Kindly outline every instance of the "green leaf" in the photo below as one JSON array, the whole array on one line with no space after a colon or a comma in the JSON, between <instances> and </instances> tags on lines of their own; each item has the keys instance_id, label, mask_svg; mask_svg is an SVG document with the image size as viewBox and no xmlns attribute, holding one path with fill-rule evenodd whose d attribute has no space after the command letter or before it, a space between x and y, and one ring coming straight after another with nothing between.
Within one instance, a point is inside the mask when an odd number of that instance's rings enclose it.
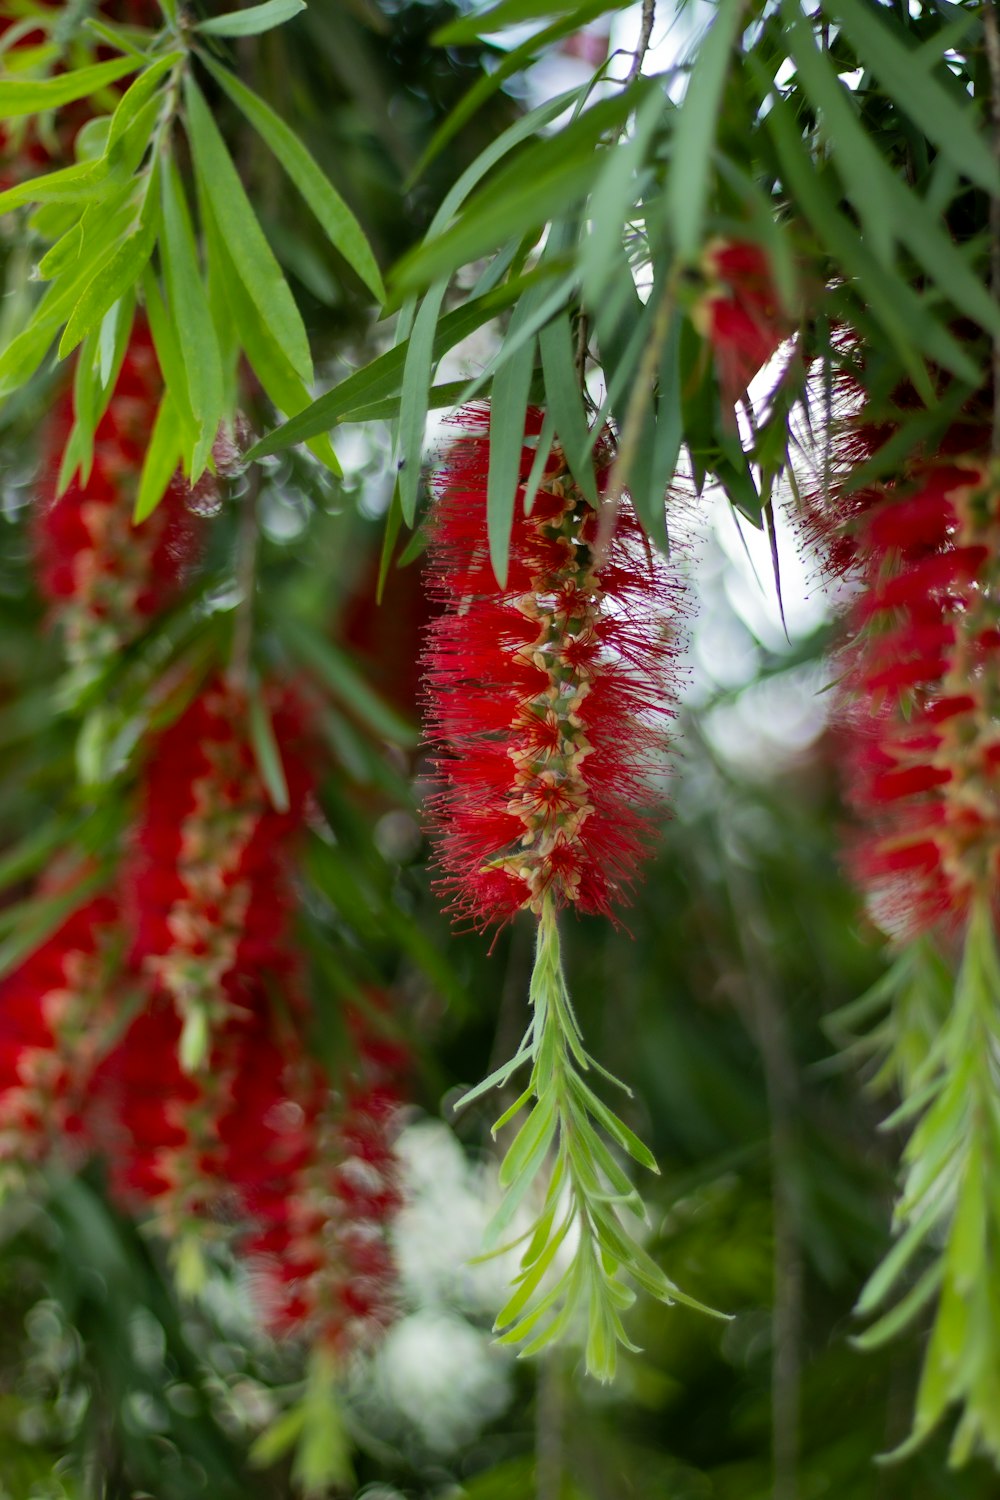
<instances>
[{"instance_id":1,"label":"green leaf","mask_svg":"<svg viewBox=\"0 0 1000 1500\"><path fill-rule=\"evenodd\" d=\"M839 212L821 174L817 172L784 99L774 96L764 124L774 141L784 177L807 218L849 277L854 277L874 316L881 322L923 398L931 403L937 398L916 347L966 381L978 385L979 371L956 340L933 318L917 295L868 251L847 219ZM748 69L757 69L752 53L747 58Z\"/></svg>"},{"instance_id":2,"label":"green leaf","mask_svg":"<svg viewBox=\"0 0 1000 1500\"><path fill-rule=\"evenodd\" d=\"M444 47L470 43L483 36L498 32L509 26L519 26L529 21L569 12L577 30L581 24L579 0L502 0L491 9L461 17L448 23L433 33L431 40L434 45ZM600 13L606 13L625 8L631 0L605 0Z\"/></svg>"},{"instance_id":3,"label":"green leaf","mask_svg":"<svg viewBox=\"0 0 1000 1500\"><path fill-rule=\"evenodd\" d=\"M583 242L579 263L582 289L586 299L596 306L617 263L621 250L623 232L641 195L642 187L639 174L652 138L666 111L672 107L668 98L658 91L652 91L641 104L628 139L606 151L596 176L591 196L589 233Z\"/></svg>"},{"instance_id":4,"label":"green leaf","mask_svg":"<svg viewBox=\"0 0 1000 1500\"><path fill-rule=\"evenodd\" d=\"M122 57L75 70L45 80L0 79L0 119L7 120L57 109L76 100L89 97L119 79L136 71L142 60L132 57Z\"/></svg>"},{"instance_id":5,"label":"green leaf","mask_svg":"<svg viewBox=\"0 0 1000 1500\"><path fill-rule=\"evenodd\" d=\"M343 652L324 637L292 617L285 617L275 624L291 650L324 679L337 698L377 735L400 745L411 746L417 742L417 736L413 726L379 698Z\"/></svg>"},{"instance_id":6,"label":"green leaf","mask_svg":"<svg viewBox=\"0 0 1000 1500\"><path fill-rule=\"evenodd\" d=\"M314 377L308 337L300 314L285 278L264 236L219 130L198 87L190 76L185 79L186 122L201 190L225 230L227 247L236 268L266 327L287 355L298 377L308 385Z\"/></svg>"},{"instance_id":7,"label":"green leaf","mask_svg":"<svg viewBox=\"0 0 1000 1500\"><path fill-rule=\"evenodd\" d=\"M168 304L185 368L185 387L199 427L198 442L191 457L190 480L196 482L205 469L225 411L223 374L220 351L199 263L195 240L183 186L175 162L168 161L162 174L163 244L161 254Z\"/></svg>"},{"instance_id":8,"label":"green leaf","mask_svg":"<svg viewBox=\"0 0 1000 1500\"><path fill-rule=\"evenodd\" d=\"M745 20L743 0L720 0L710 28L700 45L677 118L665 189L666 214L679 255L685 260L694 261L701 247L705 209L711 181L711 161L724 85L732 59L733 45Z\"/></svg>"},{"instance_id":9,"label":"green leaf","mask_svg":"<svg viewBox=\"0 0 1000 1500\"><path fill-rule=\"evenodd\" d=\"M259 34L285 23L306 8L306 0L266 0L262 3L197 22L192 29L200 34L225 37L242 37Z\"/></svg>"},{"instance_id":10,"label":"green leaf","mask_svg":"<svg viewBox=\"0 0 1000 1500\"><path fill-rule=\"evenodd\" d=\"M59 344L59 358L65 358L97 323L102 319L114 302L134 288L151 256L158 228L158 208L154 181L156 174L154 169L148 190L139 210L138 223L117 246L89 281L75 305Z\"/></svg>"},{"instance_id":11,"label":"green leaf","mask_svg":"<svg viewBox=\"0 0 1000 1500\"><path fill-rule=\"evenodd\" d=\"M618 127L649 87L649 80L640 80L631 87L592 106L554 136L531 145L465 204L460 217L446 231L428 240L401 260L391 280L395 294L416 291L508 240L563 215L587 195L593 182L593 150L605 132Z\"/></svg>"},{"instance_id":12,"label":"green leaf","mask_svg":"<svg viewBox=\"0 0 1000 1500\"><path fill-rule=\"evenodd\" d=\"M598 506L598 496L591 455L592 444L574 360L573 342L568 311L562 311L541 330L539 341L545 386L546 406L554 419L556 433L574 480L591 505Z\"/></svg>"},{"instance_id":13,"label":"green leaf","mask_svg":"<svg viewBox=\"0 0 1000 1500\"><path fill-rule=\"evenodd\" d=\"M289 790L279 747L274 732L269 711L259 689L255 689L250 695L249 706L249 725L251 742L258 768L274 810L279 813L287 813L290 806Z\"/></svg>"},{"instance_id":14,"label":"green leaf","mask_svg":"<svg viewBox=\"0 0 1000 1500\"><path fill-rule=\"evenodd\" d=\"M407 344L391 349L348 377L332 390L320 397L305 411L254 445L246 457L252 460L266 456L330 430L338 422L343 421L379 401L399 394L405 367ZM438 322L433 349L434 360L514 302L537 277L531 276L512 281L446 315Z\"/></svg>"},{"instance_id":15,"label":"green leaf","mask_svg":"<svg viewBox=\"0 0 1000 1500\"><path fill-rule=\"evenodd\" d=\"M411 186L478 110L506 80L533 65L541 51L579 29L579 24L600 15L605 9L604 0L592 0L573 15L553 23L504 55L495 68L478 79L437 129L410 176L407 186ZM585 87L578 87L571 91L570 104L584 98Z\"/></svg>"},{"instance_id":16,"label":"green leaf","mask_svg":"<svg viewBox=\"0 0 1000 1500\"><path fill-rule=\"evenodd\" d=\"M142 71L121 97L113 114L104 155L111 157L116 146L154 95L164 76L179 63L184 60L184 52L175 50L164 55Z\"/></svg>"},{"instance_id":17,"label":"green leaf","mask_svg":"<svg viewBox=\"0 0 1000 1500\"><path fill-rule=\"evenodd\" d=\"M143 461L133 514L133 524L141 524L158 506L181 462L184 447L183 424L178 416L177 407L173 394L167 389L161 399Z\"/></svg>"},{"instance_id":18,"label":"green leaf","mask_svg":"<svg viewBox=\"0 0 1000 1500\"><path fill-rule=\"evenodd\" d=\"M274 339L232 264L224 236L208 207L204 213L204 227L208 244L208 262L217 268L223 296L228 307L230 324L236 330L247 359L269 399L281 413L291 417L312 404L311 391L296 373L284 350ZM308 440L309 450L334 474L340 475L342 471L330 439L324 434Z\"/></svg>"},{"instance_id":19,"label":"green leaf","mask_svg":"<svg viewBox=\"0 0 1000 1500\"><path fill-rule=\"evenodd\" d=\"M397 444L402 457L398 480L399 496L404 521L413 526L418 501L422 450L428 406L427 389L432 377L435 334L448 282L443 280L434 284L428 291L419 308L407 343L401 395Z\"/></svg>"},{"instance_id":20,"label":"green leaf","mask_svg":"<svg viewBox=\"0 0 1000 1500\"><path fill-rule=\"evenodd\" d=\"M204 56L205 66L270 148L316 217L331 243L380 302L385 300L385 290L380 271L368 240L356 217L295 133L264 101L230 72Z\"/></svg>"},{"instance_id":21,"label":"green leaf","mask_svg":"<svg viewBox=\"0 0 1000 1500\"><path fill-rule=\"evenodd\" d=\"M830 0L825 9L840 20L866 66L871 68L898 107L904 112L958 170L990 194L1000 194L1000 171L994 158L977 107L970 101L964 108L930 70L937 60L925 53L920 56L901 42L883 20L876 19L875 9L856 0Z\"/></svg>"},{"instance_id":22,"label":"green leaf","mask_svg":"<svg viewBox=\"0 0 1000 1500\"><path fill-rule=\"evenodd\" d=\"M523 344L517 354L508 360L494 378L490 409L489 460L487 480L487 524L491 565L501 590L506 586L511 532L518 488L521 454L524 446L526 415L535 357L535 345L533 337ZM510 325L510 334L516 334L519 324L530 315L529 298L525 297L516 309Z\"/></svg>"},{"instance_id":23,"label":"green leaf","mask_svg":"<svg viewBox=\"0 0 1000 1500\"><path fill-rule=\"evenodd\" d=\"M156 277L148 265L142 279L142 288L146 311L158 364L175 409L176 418L184 423L184 433L179 451L184 451L195 440L197 431L188 390L186 369L175 325L168 313Z\"/></svg>"},{"instance_id":24,"label":"green leaf","mask_svg":"<svg viewBox=\"0 0 1000 1500\"><path fill-rule=\"evenodd\" d=\"M0 192L0 214L4 214L27 203L71 203L99 196L105 192L105 174L100 168L100 163L84 162L28 179Z\"/></svg>"}]
</instances>

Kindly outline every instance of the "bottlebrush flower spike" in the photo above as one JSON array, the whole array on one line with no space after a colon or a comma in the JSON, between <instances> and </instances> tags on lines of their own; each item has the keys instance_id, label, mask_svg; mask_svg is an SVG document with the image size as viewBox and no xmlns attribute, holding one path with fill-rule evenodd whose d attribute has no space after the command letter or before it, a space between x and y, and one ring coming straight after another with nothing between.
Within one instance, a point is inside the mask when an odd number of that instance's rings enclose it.
<instances>
[{"instance_id":1,"label":"bottlebrush flower spike","mask_svg":"<svg viewBox=\"0 0 1000 1500\"><path fill-rule=\"evenodd\" d=\"M116 1013L112 987L120 954L116 938L117 904L110 896L98 896L82 905L16 969L0 981L0 1169L5 1179L19 1180L27 1169L57 1154L73 1162L84 1152L84 1117L87 1094Z\"/></svg>"},{"instance_id":2,"label":"bottlebrush flower spike","mask_svg":"<svg viewBox=\"0 0 1000 1500\"><path fill-rule=\"evenodd\" d=\"M272 804L251 742L250 705L245 695L222 677L213 678L155 745L144 775L143 802L127 884L130 915L135 934L131 960L172 998L184 1023L182 1050L185 1067L196 1067L207 1057L210 1031L240 1012L262 982L284 983L295 968L288 940L292 903L289 863L290 845L302 819L311 779L302 752L304 733L301 705L288 693L269 692L275 737L281 747L289 805L279 812Z\"/></svg>"},{"instance_id":3,"label":"bottlebrush flower spike","mask_svg":"<svg viewBox=\"0 0 1000 1500\"><path fill-rule=\"evenodd\" d=\"M431 531L430 586L445 610L430 626L424 654L429 734L439 753L436 791L430 805L439 835L439 859L455 909L481 924L508 918L524 906L539 914L546 897L559 906L609 914L627 895L650 834L651 775L661 768L684 605L680 577L652 556L630 505L624 501L607 555L598 571L592 557L598 516L574 484L558 449L553 449L531 515L515 515L507 586L498 590L489 561L485 497L489 457L488 412L472 408L460 420L471 430L451 448L438 479ZM522 484L535 454L526 445L521 458ZM529 434L540 431L541 412L529 412Z\"/></svg>"},{"instance_id":4,"label":"bottlebrush flower spike","mask_svg":"<svg viewBox=\"0 0 1000 1500\"><path fill-rule=\"evenodd\" d=\"M855 523L856 573L864 585L851 610L852 642L844 658L850 756L849 797L864 826L851 862L857 877L870 894L876 918L895 935L910 935L942 921L954 928L963 924L978 893L997 905L1000 889L1000 688L993 665L1000 640L997 567L1000 556L1000 490L982 457L921 462L901 496L890 487Z\"/></svg>"},{"instance_id":5,"label":"bottlebrush flower spike","mask_svg":"<svg viewBox=\"0 0 1000 1500\"><path fill-rule=\"evenodd\" d=\"M162 391L162 381L148 328L136 323L109 405L95 432L93 464L86 481L76 476L62 495L56 499L57 479L72 421L72 395L67 390L59 400L45 437L45 466L36 532L40 585L63 629L71 662L84 667L102 663L141 632L145 622L177 596L197 548L197 523L187 503L188 489L177 479L154 514L137 527L131 519L145 452Z\"/></svg>"},{"instance_id":6,"label":"bottlebrush flower spike","mask_svg":"<svg viewBox=\"0 0 1000 1500\"><path fill-rule=\"evenodd\" d=\"M961 1409L951 1448L952 1463L962 1463L977 1449L1000 1459L996 1393L1000 1385L1000 1314L995 1295L999 1268L994 1214L997 1095L995 1059L1000 1048L1000 963L996 941L1000 896L1000 683L996 668L1000 631L1000 476L989 453L990 432L975 420L974 401L931 453L912 456L896 479L843 495L836 485L828 502L837 562L857 589L848 614L849 640L841 659L841 726L849 799L861 824L849 860L874 916L901 950L895 964L862 1008L869 1017L880 1002L889 1016L873 1035L873 1050L884 1051L877 1080L896 1084L904 1102L894 1117L912 1126L903 1157L905 1179L893 1221L900 1238L862 1292L857 1311L878 1317L857 1342L877 1348L933 1305L933 1328L926 1347L911 1436L898 1450L901 1456L924 1440L954 1403ZM862 404L847 432L862 461L892 429L872 422ZM918 1252L929 1262L912 1286L905 1279Z\"/></svg>"},{"instance_id":7,"label":"bottlebrush flower spike","mask_svg":"<svg viewBox=\"0 0 1000 1500\"><path fill-rule=\"evenodd\" d=\"M552 1168L514 1292L496 1319L502 1342L522 1342L527 1355L573 1328L577 1315L586 1325L586 1368L601 1379L612 1378L619 1343L632 1349L620 1318L635 1296L626 1276L662 1300L691 1302L627 1233L619 1212L644 1216L642 1202L604 1137L654 1171L653 1156L583 1080L590 1065L563 976L557 918L560 907L607 914L626 896L649 833L652 771L661 767L683 598L679 580L652 553L625 498L599 568L594 559L598 517L574 482L558 446L549 455L530 516L524 514L524 485L535 459L530 444L522 448L506 586L497 587L490 560L485 508L489 461L488 412L469 408L460 418L471 432L453 445L437 482L431 526L431 582L445 612L430 625L425 655L430 738L439 751L437 790L431 801L444 877L455 910L482 925L528 909L539 919L531 992L532 1021L516 1056L465 1097L465 1104L530 1064L529 1086L493 1130L532 1104L500 1170L500 1186L508 1190L487 1236L500 1241L546 1160ZM597 445L602 481L611 465L610 443ZM527 434L541 432L542 412L530 410ZM565 1243L570 1263L557 1271L559 1248Z\"/></svg>"},{"instance_id":8,"label":"bottlebrush flower spike","mask_svg":"<svg viewBox=\"0 0 1000 1500\"><path fill-rule=\"evenodd\" d=\"M694 307L693 320L700 333L709 341L715 358L719 384L724 405L731 408L744 396L748 385L777 350L790 331L787 319L780 310L767 258L758 246L749 242L718 240L706 247L702 267L707 286Z\"/></svg>"},{"instance_id":9,"label":"bottlebrush flower spike","mask_svg":"<svg viewBox=\"0 0 1000 1500\"><path fill-rule=\"evenodd\" d=\"M400 1081L408 1060L402 1048L376 1034L358 1012L348 1017L354 1037L354 1061L332 1089L323 1069L303 1057L291 1060L272 1048L260 1048L254 1066L242 1068L234 1089L233 1109L220 1128L227 1177L238 1186L251 1226L241 1246L252 1266L255 1294L267 1326L329 1348L337 1357L375 1342L395 1314L395 1267L387 1232L401 1201L394 1141Z\"/></svg>"}]
</instances>

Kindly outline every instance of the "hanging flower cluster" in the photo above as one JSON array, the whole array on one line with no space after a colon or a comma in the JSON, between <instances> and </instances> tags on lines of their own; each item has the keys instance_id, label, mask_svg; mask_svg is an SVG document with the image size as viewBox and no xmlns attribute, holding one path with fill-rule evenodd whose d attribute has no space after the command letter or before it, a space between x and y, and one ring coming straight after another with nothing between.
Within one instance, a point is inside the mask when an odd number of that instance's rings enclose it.
<instances>
[{"instance_id":1,"label":"hanging flower cluster","mask_svg":"<svg viewBox=\"0 0 1000 1500\"><path fill-rule=\"evenodd\" d=\"M705 285L693 309L693 322L712 349L723 404L730 408L743 398L751 381L774 355L791 330L779 306L767 256L759 246L745 241L715 240L706 247L701 267Z\"/></svg>"},{"instance_id":2,"label":"hanging flower cluster","mask_svg":"<svg viewBox=\"0 0 1000 1500\"><path fill-rule=\"evenodd\" d=\"M322 1070L301 1060L295 1070L292 1090L265 1054L255 1076L244 1068L232 1113L222 1124L228 1178L240 1184L254 1228L244 1246L251 1261L258 1298L273 1329L303 1333L338 1353L373 1343L395 1315L394 1268L387 1230L401 1202L397 1161L393 1150L394 1120L400 1104L399 1084L408 1062L404 1050L375 1031L360 1011L348 1012L355 1061L343 1074L339 1090L332 1092Z\"/></svg>"},{"instance_id":3,"label":"hanging flower cluster","mask_svg":"<svg viewBox=\"0 0 1000 1500\"><path fill-rule=\"evenodd\" d=\"M438 787L431 805L440 836L440 859L456 910L482 923L505 919L524 906L539 914L545 901L607 915L626 897L648 837L652 779L661 762L665 721L670 711L684 593L678 576L652 560L632 508L624 503L606 558L595 565L597 514L574 483L558 448L549 459L530 515L515 514L507 586L497 588L489 558L484 497L489 458L488 411L475 409L462 414L470 433L455 443L437 480L437 499L432 526L431 586L445 610L430 626L425 654L430 734L439 751ZM528 433L537 437L543 416L535 409L528 416ZM525 482L535 454L524 447L520 478Z\"/></svg>"},{"instance_id":4,"label":"hanging flower cluster","mask_svg":"<svg viewBox=\"0 0 1000 1500\"><path fill-rule=\"evenodd\" d=\"M863 821L864 833L852 861L858 878L872 894L881 923L896 932L914 932L942 920L964 922L977 892L994 899L1000 887L1000 688L993 665L1000 640L1000 591L996 574L1000 540L1000 491L982 457L923 463L902 496L888 495L860 521L856 545L865 588L854 607L853 643L847 658L847 686L864 710L852 712L851 799Z\"/></svg>"},{"instance_id":5,"label":"hanging flower cluster","mask_svg":"<svg viewBox=\"0 0 1000 1500\"><path fill-rule=\"evenodd\" d=\"M549 451L529 512L524 503L544 414L530 408L520 462L506 585L499 587L491 570L486 499L490 455L489 410L474 407L460 414L468 433L453 445L438 476L431 525L431 586L444 611L429 626L424 654L430 738L438 754L431 805L443 874L455 911L482 926L530 910L538 922L529 1029L515 1057L465 1098L467 1102L529 1064L529 1085L498 1125L531 1105L499 1173L507 1193L487 1237L498 1242L547 1161L552 1167L512 1297L497 1319L502 1339L533 1353L572 1326L577 1313L586 1327L586 1367L602 1380L612 1377L619 1343L631 1347L620 1316L635 1296L625 1277L665 1301L690 1301L625 1231L618 1210L643 1216L642 1202L606 1140L655 1170L651 1154L592 1090L582 1075L591 1068L563 975L557 913L566 908L608 915L626 898L649 835L656 777L662 774L683 603L681 580L646 544L627 498L620 504L610 540L598 557L599 517L576 482L558 444ZM606 437L595 444L599 489L605 488L614 454ZM553 1271L562 1244L573 1244L568 1266Z\"/></svg>"},{"instance_id":6,"label":"hanging flower cluster","mask_svg":"<svg viewBox=\"0 0 1000 1500\"><path fill-rule=\"evenodd\" d=\"M148 327L139 320L133 329L108 406L95 431L93 462L87 477L76 475L61 496L56 493L63 450L73 422L72 397L68 390L58 400L45 441L46 460L36 531L40 586L64 632L68 657L76 665L105 661L135 637L178 593L198 549L197 521L188 502L189 492L178 477L155 512L138 527L131 522L142 462L162 393L162 381Z\"/></svg>"},{"instance_id":7,"label":"hanging flower cluster","mask_svg":"<svg viewBox=\"0 0 1000 1500\"><path fill-rule=\"evenodd\" d=\"M289 804L280 812L273 807L250 740L248 699L220 676L206 683L185 713L164 734L146 773L128 880L136 933L132 959L175 1002L183 1021L204 1034L244 1008L245 992L267 978L276 984L286 980L292 966L288 930L292 902L288 845L302 821L311 776L300 750L305 731L303 706L288 694L271 693L273 730L282 749Z\"/></svg>"},{"instance_id":8,"label":"hanging flower cluster","mask_svg":"<svg viewBox=\"0 0 1000 1500\"><path fill-rule=\"evenodd\" d=\"M73 1163L82 1155L85 1111L99 1052L100 1039L112 1019L115 1005L108 991L117 968L116 904L109 896L99 896L80 906L14 971L0 981L0 1170L5 1180L19 1181L26 1168L55 1155ZM59 894L73 896L73 885Z\"/></svg>"},{"instance_id":9,"label":"hanging flower cluster","mask_svg":"<svg viewBox=\"0 0 1000 1500\"><path fill-rule=\"evenodd\" d=\"M306 1047L309 1007L294 938L293 860L312 794L309 713L295 689L216 670L199 683L174 680L172 693L191 692L187 707L142 745L136 804L115 877L107 873L105 893L79 907L0 987L0 1156L11 1177L55 1155L74 1166L95 1151L107 1160L112 1190L124 1209L152 1223L172 1245L182 1284L195 1281L205 1238L225 1234L244 1253L270 1325L343 1352L371 1340L392 1314L394 1275L387 1234L399 1197L393 1150L399 1067L389 1066L376 1035L362 1032L334 1088ZM96 676L181 595L201 548L203 495L190 493L178 474L155 513L138 527L131 522L138 480L163 385L152 340L141 318L133 329L94 440L92 464L57 495L57 478L72 420L71 398L61 397L45 434L44 479L34 531L39 581L74 665ZM215 468L223 472L232 455L224 441L216 445ZM262 734L278 766L262 770Z\"/></svg>"},{"instance_id":10,"label":"hanging flower cluster","mask_svg":"<svg viewBox=\"0 0 1000 1500\"><path fill-rule=\"evenodd\" d=\"M879 420L848 380L847 395L855 409L834 433L833 482L807 504L806 531L826 549L826 570L850 583L846 644L839 657L839 726L847 794L856 822L847 860L874 917L900 951L896 963L864 1009L887 1005L879 1078L895 1082L912 1132L904 1151L904 1181L894 1220L900 1238L861 1294L859 1312L879 1317L862 1337L869 1347L885 1342L935 1304L908 1449L927 1437L953 1403L962 1409L951 1449L956 1463L978 1448L1000 1457L996 1404L1000 1318L991 1291L998 1273L994 1225L987 1207L993 1187L1000 979L995 928L1000 911L1000 590L1000 490L987 429L970 404L930 451L918 449L890 479L857 484L857 465L867 464L896 430L892 420ZM906 1283L912 1259L921 1248L930 1262L914 1286ZM916 404L906 385L893 399L898 412Z\"/></svg>"}]
</instances>

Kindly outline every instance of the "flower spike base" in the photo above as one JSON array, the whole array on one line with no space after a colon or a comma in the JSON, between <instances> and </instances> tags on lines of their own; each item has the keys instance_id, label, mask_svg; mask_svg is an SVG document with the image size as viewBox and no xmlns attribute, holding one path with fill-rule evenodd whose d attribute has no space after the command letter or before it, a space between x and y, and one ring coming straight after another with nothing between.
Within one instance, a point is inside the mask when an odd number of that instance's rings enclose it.
<instances>
[{"instance_id":1,"label":"flower spike base","mask_svg":"<svg viewBox=\"0 0 1000 1500\"><path fill-rule=\"evenodd\" d=\"M609 1145L609 1141L650 1170L658 1171L652 1153L587 1084L583 1075L593 1069L623 1088L586 1052L563 972L555 899L550 893L542 900L530 992L532 1023L515 1057L462 1099L463 1106L494 1085L501 1085L529 1061L532 1069L524 1092L493 1126L494 1134L528 1105L531 1109L502 1161L500 1183L506 1194L487 1232L490 1246L502 1237L545 1168L549 1172L540 1210L520 1242L527 1241L512 1295L498 1315L495 1326L502 1344L522 1344L521 1355L532 1355L581 1324L586 1330L586 1369L603 1382L614 1378L619 1344L634 1351L620 1316L636 1299L629 1280L665 1303L680 1302L704 1312L713 1311L679 1290L631 1235L620 1217L624 1211L645 1222L644 1203Z\"/></svg>"}]
</instances>

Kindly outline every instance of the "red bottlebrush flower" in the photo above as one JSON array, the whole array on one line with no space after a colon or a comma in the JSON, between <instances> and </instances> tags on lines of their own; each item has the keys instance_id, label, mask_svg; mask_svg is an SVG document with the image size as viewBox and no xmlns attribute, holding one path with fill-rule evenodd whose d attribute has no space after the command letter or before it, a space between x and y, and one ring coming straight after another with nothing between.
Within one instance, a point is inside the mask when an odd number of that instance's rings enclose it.
<instances>
[{"instance_id":1,"label":"red bottlebrush flower","mask_svg":"<svg viewBox=\"0 0 1000 1500\"><path fill-rule=\"evenodd\" d=\"M109 994L118 956L115 943L116 903L105 895L86 902L16 969L0 981L0 1165L14 1174L59 1152L72 1158L82 1150L83 1116L87 1093L115 1012Z\"/></svg>"},{"instance_id":2,"label":"red bottlebrush flower","mask_svg":"<svg viewBox=\"0 0 1000 1500\"><path fill-rule=\"evenodd\" d=\"M111 1190L126 1210L138 1215L151 1211L154 1228L176 1247L193 1238L196 1243L210 1233L231 1233L241 1213L240 1185L228 1169L222 1123L233 1115L237 1096L260 1102L259 1090L254 1093L255 1059L262 1046L274 1050L271 1034L271 1008L265 995L258 990L239 1017L232 1018L212 1037L206 1066L194 1077L180 1063L182 1026L176 1010L162 994L153 996L101 1067L95 1079L89 1119L90 1135L109 1162ZM244 1125L254 1130L256 1117L252 1108L242 1115Z\"/></svg>"},{"instance_id":3,"label":"red bottlebrush flower","mask_svg":"<svg viewBox=\"0 0 1000 1500\"><path fill-rule=\"evenodd\" d=\"M915 462L902 482L881 489L864 514L853 519L853 576L861 586L851 611L852 640L845 653L845 722L850 801L865 823L852 855L853 870L870 894L876 918L896 933L917 931L937 921L964 921L977 893L988 893L996 905L1000 872L1000 694L995 666L995 634L1000 616L1000 594L995 576L1000 548L1000 489L981 458Z\"/></svg>"},{"instance_id":4,"label":"red bottlebrush flower","mask_svg":"<svg viewBox=\"0 0 1000 1500\"><path fill-rule=\"evenodd\" d=\"M499 589L489 563L485 498L489 455L488 412L469 408L461 419L471 432L453 445L438 477L431 529L431 587L446 611L429 626L424 655L431 741L441 751L431 808L439 833L440 863L456 909L482 924L507 918L524 906L538 912L547 893L559 904L606 913L626 895L649 833L650 775L660 764L683 597L678 577L653 557L628 502L623 503L605 561L596 570L592 553L598 517L575 486L558 449L553 450L530 517L516 504L507 585ZM521 464L522 484L534 455L526 445ZM528 433L539 432L541 412L529 412Z\"/></svg>"},{"instance_id":5,"label":"red bottlebrush flower","mask_svg":"<svg viewBox=\"0 0 1000 1500\"><path fill-rule=\"evenodd\" d=\"M730 407L742 398L751 380L772 357L790 331L778 303L766 255L756 244L739 241L716 241L707 247L702 264L707 286L692 315L697 328L710 344L714 355L723 403Z\"/></svg>"},{"instance_id":6,"label":"red bottlebrush flower","mask_svg":"<svg viewBox=\"0 0 1000 1500\"><path fill-rule=\"evenodd\" d=\"M134 838L134 854L127 882L129 915L135 932L131 960L173 999L184 1021L205 1039L209 1029L241 1011L267 977L281 984L295 967L287 941L292 900L288 862L291 839L301 824L311 779L303 755L302 706L287 693L269 692L275 736L281 747L290 806L280 813L273 808L251 745L246 697L220 677L209 682L183 714L158 740L145 770L142 813Z\"/></svg>"},{"instance_id":7,"label":"red bottlebrush flower","mask_svg":"<svg viewBox=\"0 0 1000 1500\"><path fill-rule=\"evenodd\" d=\"M55 498L56 482L64 446L72 425L72 395L67 391L60 400L45 438L46 466L36 535L41 588L65 630L69 655L78 664L106 659L137 634L145 622L177 594L196 548L196 521L186 502L187 488L177 479L155 512L138 527L132 524L132 512L149 435L162 391L162 381L148 328L136 323L108 408L95 431L93 465L86 481L75 477L61 497Z\"/></svg>"},{"instance_id":8,"label":"red bottlebrush flower","mask_svg":"<svg viewBox=\"0 0 1000 1500\"><path fill-rule=\"evenodd\" d=\"M393 1143L399 1101L398 1080L408 1060L400 1047L375 1035L358 1015L351 1016L356 1058L341 1087L333 1093L321 1068L301 1057L288 1062L282 1052L264 1043L249 1066L245 1061L234 1086L232 1113L220 1125L226 1175L238 1188L252 1224L242 1247L252 1266L256 1299L270 1328L333 1347L340 1354L372 1343L394 1317L395 1267L386 1231L401 1202Z\"/></svg>"}]
</instances>

